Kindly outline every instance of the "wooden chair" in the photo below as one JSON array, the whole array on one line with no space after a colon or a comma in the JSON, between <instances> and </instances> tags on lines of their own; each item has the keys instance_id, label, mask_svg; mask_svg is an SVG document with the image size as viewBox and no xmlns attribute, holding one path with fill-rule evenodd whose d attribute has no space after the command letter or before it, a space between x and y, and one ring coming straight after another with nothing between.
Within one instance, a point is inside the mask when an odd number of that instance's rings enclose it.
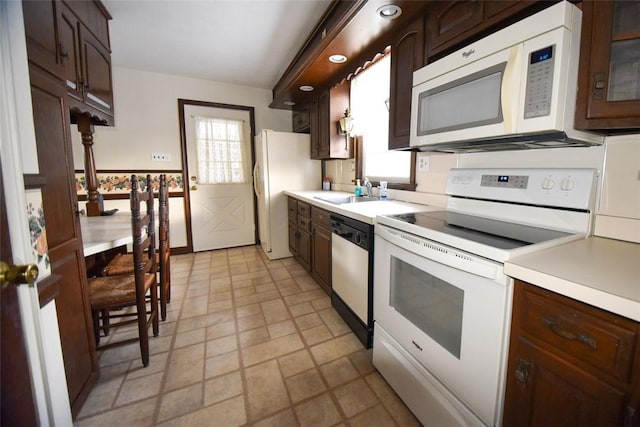
<instances>
[{"instance_id":1,"label":"wooden chair","mask_svg":"<svg viewBox=\"0 0 640 427\"><path fill-rule=\"evenodd\" d=\"M139 341L143 366L149 366L149 326L153 326L153 333L156 337L159 332L158 299L156 274L157 268L155 250L155 223L153 205L154 198L150 176L147 176L147 190L140 193L137 179L134 174L131 179L131 204L133 247L133 274L125 275L92 278L88 279L91 308L93 317L96 345L98 350L109 348L118 345ZM100 314L109 313L106 317L123 319L134 317L136 319L122 320L110 326L116 326L138 322L138 337L100 345ZM128 313L110 314L115 310L121 310L135 305L135 313ZM146 213L142 214L140 208L146 205ZM147 302L151 304L147 310Z\"/></svg>"},{"instance_id":2,"label":"wooden chair","mask_svg":"<svg viewBox=\"0 0 640 427\"><path fill-rule=\"evenodd\" d=\"M160 285L160 293L161 315L162 320L166 320L166 304L170 302L171 294L170 259L170 236L169 205L168 188L165 174L161 174L159 179L160 183L159 194L159 257Z\"/></svg>"},{"instance_id":3,"label":"wooden chair","mask_svg":"<svg viewBox=\"0 0 640 427\"><path fill-rule=\"evenodd\" d=\"M168 188L166 178L166 174L159 175L159 222L159 249L156 255L156 262L159 267L160 292L160 304L161 320L166 320L167 303L170 303L170 252L169 229L169 217ZM102 269L102 276L110 276L126 274L132 274L133 270L133 254L130 253L126 254L118 254ZM103 320L103 326L107 335L109 330L108 323L108 317L105 316L106 326Z\"/></svg>"}]
</instances>

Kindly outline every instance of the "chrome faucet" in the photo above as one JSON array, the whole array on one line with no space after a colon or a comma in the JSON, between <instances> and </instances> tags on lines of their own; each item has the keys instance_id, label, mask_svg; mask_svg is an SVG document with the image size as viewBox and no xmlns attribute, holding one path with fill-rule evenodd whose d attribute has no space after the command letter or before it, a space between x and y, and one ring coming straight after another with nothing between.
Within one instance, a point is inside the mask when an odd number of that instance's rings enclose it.
<instances>
[{"instance_id":1,"label":"chrome faucet","mask_svg":"<svg viewBox=\"0 0 640 427\"><path fill-rule=\"evenodd\" d=\"M364 185L366 189L367 195L367 197L371 198L373 197L372 186L371 182L369 181L367 177L365 177L364 180Z\"/></svg>"}]
</instances>

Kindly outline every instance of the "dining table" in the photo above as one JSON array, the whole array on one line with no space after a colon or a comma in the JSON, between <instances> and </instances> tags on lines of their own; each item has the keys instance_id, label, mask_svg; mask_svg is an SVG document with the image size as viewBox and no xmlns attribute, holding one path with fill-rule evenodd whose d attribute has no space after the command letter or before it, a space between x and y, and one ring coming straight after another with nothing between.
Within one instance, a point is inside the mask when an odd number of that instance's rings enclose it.
<instances>
[{"instance_id":1,"label":"dining table","mask_svg":"<svg viewBox=\"0 0 640 427\"><path fill-rule=\"evenodd\" d=\"M117 212L111 215L103 216L80 216L80 224L82 236L83 249L86 269L88 277L94 277L102 274L102 270L113 257L118 253L123 253L127 252L127 246L133 243L131 219L131 213L127 211L125 212Z\"/></svg>"},{"instance_id":2,"label":"dining table","mask_svg":"<svg viewBox=\"0 0 640 427\"><path fill-rule=\"evenodd\" d=\"M89 216L80 216L80 222L84 255L86 257L125 246L133 242L131 220L131 212L118 212L112 215L87 217Z\"/></svg>"}]
</instances>

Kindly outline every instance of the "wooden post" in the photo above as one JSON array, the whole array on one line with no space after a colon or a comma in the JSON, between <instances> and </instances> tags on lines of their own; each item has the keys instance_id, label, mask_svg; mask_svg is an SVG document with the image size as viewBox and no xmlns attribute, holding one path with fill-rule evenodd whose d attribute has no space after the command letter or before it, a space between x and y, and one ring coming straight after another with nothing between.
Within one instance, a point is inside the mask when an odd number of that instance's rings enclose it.
<instances>
[{"instance_id":1,"label":"wooden post","mask_svg":"<svg viewBox=\"0 0 640 427\"><path fill-rule=\"evenodd\" d=\"M93 125L89 116L83 114L77 116L77 126L82 138L82 143L84 147L84 168L88 199L86 205L87 216L100 216L104 210L102 199L97 189L98 188L97 175L93 152Z\"/></svg>"}]
</instances>

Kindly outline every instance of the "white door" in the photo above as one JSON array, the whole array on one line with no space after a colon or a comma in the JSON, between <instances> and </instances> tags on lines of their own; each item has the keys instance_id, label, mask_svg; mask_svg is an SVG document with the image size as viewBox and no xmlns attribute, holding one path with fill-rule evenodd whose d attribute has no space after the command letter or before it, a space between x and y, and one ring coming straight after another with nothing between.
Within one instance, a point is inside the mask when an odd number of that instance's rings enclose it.
<instances>
[{"instance_id":1,"label":"white door","mask_svg":"<svg viewBox=\"0 0 640 427\"><path fill-rule=\"evenodd\" d=\"M201 251L247 245L255 244L255 230L253 184L251 173L251 143L250 113L244 110L188 105L184 106L187 155L188 186L190 202L192 243L194 251ZM207 150L203 149L198 150L198 144L196 132L197 117L243 121L242 131L244 152L242 168L245 178L242 183L211 183L211 175L203 172L206 163L210 166L212 160L221 161L213 156L207 156Z\"/></svg>"}]
</instances>

